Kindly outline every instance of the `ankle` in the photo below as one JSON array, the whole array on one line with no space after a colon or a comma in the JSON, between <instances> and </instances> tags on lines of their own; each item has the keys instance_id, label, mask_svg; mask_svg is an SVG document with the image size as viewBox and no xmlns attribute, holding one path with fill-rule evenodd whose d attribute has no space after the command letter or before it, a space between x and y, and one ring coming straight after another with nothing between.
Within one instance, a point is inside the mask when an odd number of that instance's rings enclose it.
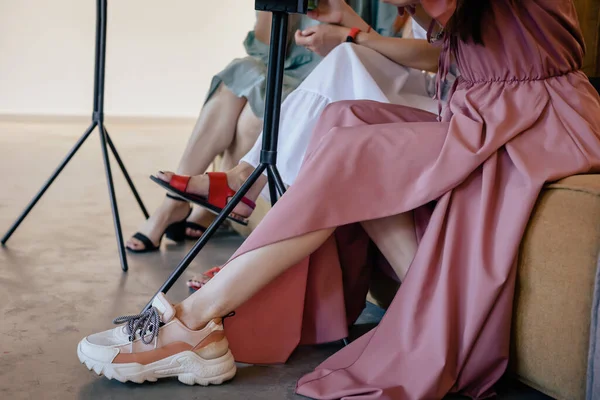
<instances>
[{"instance_id":1,"label":"ankle","mask_svg":"<svg viewBox=\"0 0 600 400\"><path fill-rule=\"evenodd\" d=\"M248 173L241 169L235 168L228 173L228 182L230 186L233 190L238 191L244 183L247 180L251 173Z\"/></svg>"},{"instance_id":2,"label":"ankle","mask_svg":"<svg viewBox=\"0 0 600 400\"><path fill-rule=\"evenodd\" d=\"M242 183L246 181L251 175L254 172L255 168L249 164L242 162L235 169L239 178L242 182Z\"/></svg>"},{"instance_id":3,"label":"ankle","mask_svg":"<svg viewBox=\"0 0 600 400\"><path fill-rule=\"evenodd\" d=\"M186 327L191 330L199 330L207 325L208 321L199 320L192 310L190 310L185 301L184 302L176 305L175 308L176 312L176 316L182 323Z\"/></svg>"},{"instance_id":4,"label":"ankle","mask_svg":"<svg viewBox=\"0 0 600 400\"><path fill-rule=\"evenodd\" d=\"M164 200L162 205L164 210L170 213L178 211L178 210L189 209L190 205L186 201L182 201L170 198L171 197L165 197L165 200Z\"/></svg>"},{"instance_id":5,"label":"ankle","mask_svg":"<svg viewBox=\"0 0 600 400\"><path fill-rule=\"evenodd\" d=\"M231 184L233 190L239 190L244 183L245 183L255 170L255 167L243 162L231 170L232 178L233 178ZM263 175L261 175L253 186L251 190L257 188L262 189L262 188L266 182L266 177ZM257 191L260 192L260 190Z\"/></svg>"}]
</instances>

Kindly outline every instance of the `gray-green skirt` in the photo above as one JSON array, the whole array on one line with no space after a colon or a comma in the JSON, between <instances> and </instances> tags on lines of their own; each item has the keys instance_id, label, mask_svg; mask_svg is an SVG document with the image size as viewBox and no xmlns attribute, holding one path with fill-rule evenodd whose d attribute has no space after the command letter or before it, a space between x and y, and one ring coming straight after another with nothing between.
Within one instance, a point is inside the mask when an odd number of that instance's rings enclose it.
<instances>
[{"instance_id":1,"label":"gray-green skirt","mask_svg":"<svg viewBox=\"0 0 600 400\"><path fill-rule=\"evenodd\" d=\"M206 100L207 101L213 96L219 86L223 84L237 96L246 98L252 110L257 117L262 119L264 114L264 101L266 90L266 81L269 46L256 39L254 32L249 32L244 43L248 56L231 62L225 69L213 77ZM298 87L303 80L307 77L320 61L321 57L296 44L290 36L284 71L282 101L290 93ZM383 3L378 0L350 0L349 3L356 12L379 33L385 36L393 36L392 27L397 14L397 7ZM305 16L301 16L293 21L290 25L290 35L297 29L301 30L319 23Z\"/></svg>"}]
</instances>

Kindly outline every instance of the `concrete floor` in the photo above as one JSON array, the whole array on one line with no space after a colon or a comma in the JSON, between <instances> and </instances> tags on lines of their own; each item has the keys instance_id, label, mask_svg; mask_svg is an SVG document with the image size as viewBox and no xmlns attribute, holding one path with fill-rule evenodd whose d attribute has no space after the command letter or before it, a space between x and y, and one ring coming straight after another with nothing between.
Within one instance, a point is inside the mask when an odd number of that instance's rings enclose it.
<instances>
[{"instance_id":1,"label":"concrete floor","mask_svg":"<svg viewBox=\"0 0 600 400\"><path fill-rule=\"evenodd\" d=\"M75 350L77 342L85 335L110 327L110 320L119 315L137 312L151 297L191 245L164 244L160 253L128 256L130 271L125 274L120 270L97 133L88 141L4 248L0 247L0 399L200 399L294 399L295 380L312 369L342 345L338 344L298 349L287 365L262 367L242 366L233 382L220 387L188 387L173 380L141 385L123 384L98 377L79 364ZM87 120L64 122L0 120L0 235L4 232L86 127ZM145 124L108 121L107 126L149 210L154 210L164 193L146 177L161 167L175 166L191 126L186 123L162 123ZM224 262L243 240L238 235L223 235L212 241L193 263L168 295L174 301L181 301L188 293L184 282L193 275ZM119 172L113 169L125 236L133 233L142 217ZM543 395L522 386L509 384L502 390L501 399L547 399ZM381 316L382 311L372 307L364 316L362 323L371 323ZM365 330L363 326L357 328L355 334Z\"/></svg>"}]
</instances>

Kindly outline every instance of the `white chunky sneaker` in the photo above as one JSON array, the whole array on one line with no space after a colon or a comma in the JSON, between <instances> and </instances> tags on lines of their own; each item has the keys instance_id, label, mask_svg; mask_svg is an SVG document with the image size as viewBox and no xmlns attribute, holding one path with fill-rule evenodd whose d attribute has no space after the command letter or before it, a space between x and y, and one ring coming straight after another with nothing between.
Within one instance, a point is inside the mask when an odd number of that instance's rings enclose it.
<instances>
[{"instance_id":1,"label":"white chunky sneaker","mask_svg":"<svg viewBox=\"0 0 600 400\"><path fill-rule=\"evenodd\" d=\"M126 325L88 336L79 343L77 350L79 360L96 373L121 382L131 381L138 383L176 376L183 383L189 385L198 384L203 385L220 384L233 378L236 373L236 366L225 335L221 319L214 319L201 330L193 331L184 326L175 316L175 310L162 293L154 299L150 309L139 315L119 317L113 322Z\"/></svg>"}]
</instances>

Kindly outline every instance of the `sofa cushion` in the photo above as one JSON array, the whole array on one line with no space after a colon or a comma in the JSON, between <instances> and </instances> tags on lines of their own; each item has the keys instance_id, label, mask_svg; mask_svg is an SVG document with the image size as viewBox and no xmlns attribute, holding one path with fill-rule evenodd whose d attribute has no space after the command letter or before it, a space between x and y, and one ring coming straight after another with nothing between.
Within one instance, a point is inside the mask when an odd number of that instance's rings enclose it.
<instances>
[{"instance_id":1,"label":"sofa cushion","mask_svg":"<svg viewBox=\"0 0 600 400\"><path fill-rule=\"evenodd\" d=\"M581 399L585 396L591 312L598 255L600 250L600 175L582 175L568 178L546 187L540 197L521 246L513 322L512 367L522 381L557 399Z\"/></svg>"}]
</instances>

